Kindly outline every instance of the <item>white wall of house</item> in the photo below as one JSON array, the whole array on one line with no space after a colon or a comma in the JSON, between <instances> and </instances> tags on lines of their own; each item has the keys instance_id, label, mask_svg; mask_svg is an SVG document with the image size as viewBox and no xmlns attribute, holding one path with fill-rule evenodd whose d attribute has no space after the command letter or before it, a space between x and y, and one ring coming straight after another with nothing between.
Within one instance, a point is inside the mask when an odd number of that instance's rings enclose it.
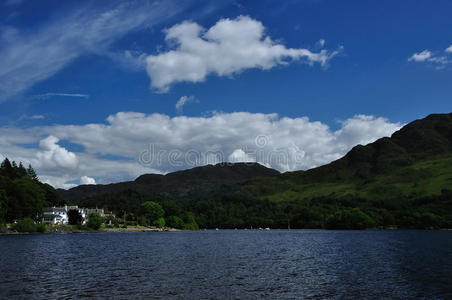
<instances>
[{"instance_id":1,"label":"white wall of house","mask_svg":"<svg viewBox=\"0 0 452 300\"><path fill-rule=\"evenodd\" d=\"M44 208L44 210L42 222L46 224L51 224L55 225L58 224L67 225L69 220L68 219L68 210L74 209L78 211L81 215L83 219L82 224L85 225L87 221L89 209L82 208L78 208L78 206L66 206L62 207L52 207ZM103 208L102 211L103 214Z\"/></svg>"}]
</instances>

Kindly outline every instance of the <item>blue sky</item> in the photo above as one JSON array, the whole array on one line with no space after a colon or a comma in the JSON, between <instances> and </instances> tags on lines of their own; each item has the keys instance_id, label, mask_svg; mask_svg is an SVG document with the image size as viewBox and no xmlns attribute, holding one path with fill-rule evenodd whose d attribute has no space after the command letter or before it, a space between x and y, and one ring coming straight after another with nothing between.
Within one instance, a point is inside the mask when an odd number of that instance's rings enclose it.
<instances>
[{"instance_id":1,"label":"blue sky","mask_svg":"<svg viewBox=\"0 0 452 300\"><path fill-rule=\"evenodd\" d=\"M7 0L0 4L0 155L30 163L36 166L43 180L60 187L69 187L81 183L102 183L131 179L144 172L162 173L207 163L205 152L213 149L224 153L220 160L257 161L283 171L309 168L337 159L357 143L366 143L390 134L404 124L432 113L451 112L452 88L451 1L327 1L317 0L281 1L46 1ZM163 151L177 150L185 155L191 150L198 151L200 159L195 162L168 163L168 156L163 162L147 164L139 161L140 154L150 144ZM283 162L258 158L253 147L258 136L266 136L265 152L284 150L288 158Z\"/></svg>"}]
</instances>

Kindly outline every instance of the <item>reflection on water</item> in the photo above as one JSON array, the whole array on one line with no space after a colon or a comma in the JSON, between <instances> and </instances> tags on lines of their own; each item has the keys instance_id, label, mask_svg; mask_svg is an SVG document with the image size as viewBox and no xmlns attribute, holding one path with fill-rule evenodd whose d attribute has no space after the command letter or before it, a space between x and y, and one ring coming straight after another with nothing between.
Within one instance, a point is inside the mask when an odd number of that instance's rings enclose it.
<instances>
[{"instance_id":1,"label":"reflection on water","mask_svg":"<svg viewBox=\"0 0 452 300\"><path fill-rule=\"evenodd\" d=\"M452 231L328 231L316 230L224 231L215 231L150 233L106 233L0 236L0 298L31 298L98 297L184 299L300 299L332 299L355 298L377 299L412 298L452 299Z\"/></svg>"}]
</instances>

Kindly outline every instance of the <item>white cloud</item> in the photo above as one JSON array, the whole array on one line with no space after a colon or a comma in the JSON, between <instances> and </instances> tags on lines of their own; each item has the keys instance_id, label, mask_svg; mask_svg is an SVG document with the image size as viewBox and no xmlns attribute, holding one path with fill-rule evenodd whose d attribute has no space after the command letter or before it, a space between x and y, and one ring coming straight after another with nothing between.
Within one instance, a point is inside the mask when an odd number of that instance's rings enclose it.
<instances>
[{"instance_id":1,"label":"white cloud","mask_svg":"<svg viewBox=\"0 0 452 300\"><path fill-rule=\"evenodd\" d=\"M43 115L33 115L29 117L29 119L36 120L41 119L45 119L45 116Z\"/></svg>"},{"instance_id":2,"label":"white cloud","mask_svg":"<svg viewBox=\"0 0 452 300\"><path fill-rule=\"evenodd\" d=\"M39 145L42 150L36 153L36 161L35 166L43 169L64 168L77 168L78 160L76 155L57 144L60 140L56 137L51 135L46 138L39 141Z\"/></svg>"},{"instance_id":3,"label":"white cloud","mask_svg":"<svg viewBox=\"0 0 452 300\"><path fill-rule=\"evenodd\" d=\"M58 93L51 92L43 94L35 95L32 97L39 99L47 99L53 97L66 97L81 98L88 99L89 97L90 96L86 94L70 93Z\"/></svg>"},{"instance_id":4,"label":"white cloud","mask_svg":"<svg viewBox=\"0 0 452 300\"><path fill-rule=\"evenodd\" d=\"M427 50L425 50L419 53L414 53L408 60L408 61L412 61L421 62L425 61L432 57L432 55L431 51Z\"/></svg>"},{"instance_id":5,"label":"white cloud","mask_svg":"<svg viewBox=\"0 0 452 300\"><path fill-rule=\"evenodd\" d=\"M229 113L217 113L203 117L169 116L161 114L147 114L130 112L121 112L107 117L107 124L66 125L42 126L28 128L0 127L0 147L2 155L14 160L32 164L37 170L40 178L58 187L67 187L79 182L81 177L87 174L96 178L98 183L107 183L134 179L144 173L164 173L196 166L226 161L256 161L264 165L283 171L306 169L321 165L339 158L357 144L366 144L384 136L388 136L401 127L401 123L393 123L384 118L364 115L358 115L342 121L340 129L333 131L322 122L310 121L307 117L289 118L285 117L281 118L276 114L264 114L243 112ZM83 151L73 153L58 144L59 140L82 146ZM39 142L40 149L21 146Z\"/></svg>"},{"instance_id":6,"label":"white cloud","mask_svg":"<svg viewBox=\"0 0 452 300\"><path fill-rule=\"evenodd\" d=\"M256 159L252 158L241 149L236 149L229 155L228 160L230 162L256 162Z\"/></svg>"},{"instance_id":7,"label":"white cloud","mask_svg":"<svg viewBox=\"0 0 452 300\"><path fill-rule=\"evenodd\" d=\"M39 180L44 183L50 184L51 185L55 188L69 189L74 187L78 185L79 184L71 183L67 182L72 180L70 179L73 179L67 176L57 176L39 175Z\"/></svg>"},{"instance_id":8,"label":"white cloud","mask_svg":"<svg viewBox=\"0 0 452 300\"><path fill-rule=\"evenodd\" d=\"M45 119L45 116L43 115L38 114L32 115L23 114L18 120L20 121L21 120L40 120Z\"/></svg>"},{"instance_id":9,"label":"white cloud","mask_svg":"<svg viewBox=\"0 0 452 300\"><path fill-rule=\"evenodd\" d=\"M82 176L80 179L80 184L83 185L95 185L96 183L95 179L91 177L86 176Z\"/></svg>"},{"instance_id":10,"label":"white cloud","mask_svg":"<svg viewBox=\"0 0 452 300\"><path fill-rule=\"evenodd\" d=\"M193 96L182 96L177 102L175 106L178 113L180 114L184 111L183 110L184 105L190 102L198 102L198 100Z\"/></svg>"},{"instance_id":11,"label":"white cloud","mask_svg":"<svg viewBox=\"0 0 452 300\"><path fill-rule=\"evenodd\" d=\"M375 136L388 136L388 132L393 132L400 124L391 123L385 118L366 115L355 115L355 116L346 120L341 122L342 127L334 133L338 147L341 147L345 151L350 148L350 145L355 145L360 144L364 145L372 142L375 140Z\"/></svg>"},{"instance_id":12,"label":"white cloud","mask_svg":"<svg viewBox=\"0 0 452 300\"><path fill-rule=\"evenodd\" d=\"M311 65L317 63L325 67L330 60L340 52L342 48L332 52L325 50L315 53L307 49L286 48L284 45L277 43L265 34L265 29L262 23L247 16L240 16L235 19L221 19L212 27L206 30L196 23L187 21L172 27L166 30L166 40L173 50L155 55L147 56L147 71L151 79L151 87L161 92L167 92L171 84L178 82L202 82L210 74L216 74L220 76L228 76L250 68L256 68L267 70L279 65L287 64L295 60L301 60Z\"/></svg>"},{"instance_id":13,"label":"white cloud","mask_svg":"<svg viewBox=\"0 0 452 300\"><path fill-rule=\"evenodd\" d=\"M452 53L452 45L449 46L449 47L445 49L445 52L450 53Z\"/></svg>"},{"instance_id":14,"label":"white cloud","mask_svg":"<svg viewBox=\"0 0 452 300\"><path fill-rule=\"evenodd\" d=\"M419 53L415 53L407 60L410 61L428 63L432 64L437 69L442 69L446 67L446 65L450 64L452 61L449 60L448 57L444 56L437 55L428 50L425 50ZM451 46L445 50L447 54L450 47L450 52L452 52L452 46Z\"/></svg>"},{"instance_id":15,"label":"white cloud","mask_svg":"<svg viewBox=\"0 0 452 300\"><path fill-rule=\"evenodd\" d=\"M112 53L111 45L126 34L132 31L147 28L181 11L187 5L170 1L159 2L141 1L137 2L111 1L104 5L95 7L89 3L80 5L78 9L69 11L61 10L59 14L43 25L23 31L11 26L0 28L0 88L0 100L4 100L23 92L37 83L52 76L82 55L94 54L115 57Z\"/></svg>"}]
</instances>

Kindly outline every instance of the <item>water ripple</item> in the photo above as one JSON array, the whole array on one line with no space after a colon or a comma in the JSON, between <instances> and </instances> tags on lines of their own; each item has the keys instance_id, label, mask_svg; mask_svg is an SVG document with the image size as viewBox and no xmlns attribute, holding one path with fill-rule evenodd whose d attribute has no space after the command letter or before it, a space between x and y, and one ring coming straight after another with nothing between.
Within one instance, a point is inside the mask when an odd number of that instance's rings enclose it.
<instances>
[{"instance_id":1,"label":"water ripple","mask_svg":"<svg viewBox=\"0 0 452 300\"><path fill-rule=\"evenodd\" d=\"M115 233L0 236L0 298L18 299L81 298L103 298L124 299L137 298L170 299L347 299L353 298L378 299L403 299L410 298L433 299L452 299L452 231L323 231L319 230L225 231L213 231L153 233Z\"/></svg>"}]
</instances>

